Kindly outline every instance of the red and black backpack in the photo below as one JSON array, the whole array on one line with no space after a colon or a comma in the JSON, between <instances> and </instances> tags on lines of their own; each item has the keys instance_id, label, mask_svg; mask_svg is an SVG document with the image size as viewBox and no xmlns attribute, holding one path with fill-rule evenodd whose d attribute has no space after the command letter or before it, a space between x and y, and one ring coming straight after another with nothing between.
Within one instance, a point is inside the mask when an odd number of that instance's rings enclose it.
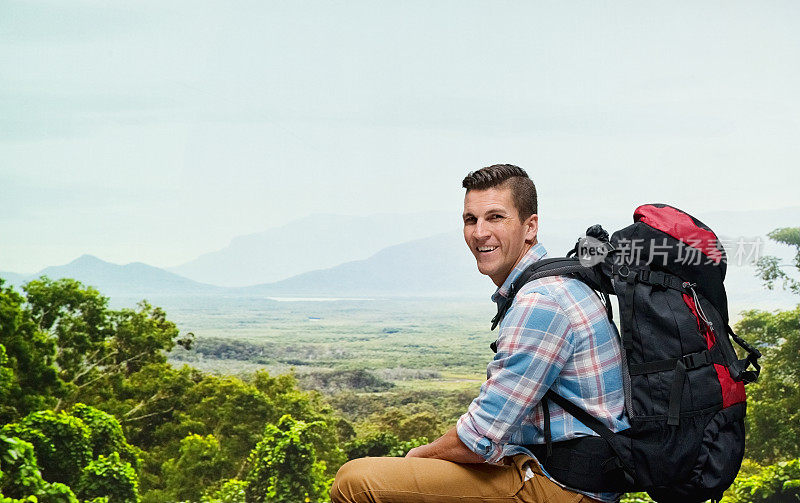
<instances>
[{"instance_id":1,"label":"red and black backpack","mask_svg":"<svg viewBox=\"0 0 800 503\"><path fill-rule=\"evenodd\" d=\"M593 226L566 258L541 259L524 271L511 287L508 299L499 306L492 328L497 325L513 301L514 295L526 282L546 276L567 275L581 279L603 297L611 320L610 294L618 296L625 408L632 427L616 434L584 410L549 390L543 399L546 443L529 447L552 477L570 487L593 492L647 491L658 503L688 503L720 499L737 475L744 455L744 418L747 404L743 385L758 379L760 353L736 335L729 325L725 288L726 254L716 235L706 225L681 210L662 204L647 204L635 209L633 224L609 236L600 226ZM547 400L556 403L600 436L578 437L564 442L550 442ZM745 350L746 358L739 359L731 343L731 338Z\"/></svg>"}]
</instances>

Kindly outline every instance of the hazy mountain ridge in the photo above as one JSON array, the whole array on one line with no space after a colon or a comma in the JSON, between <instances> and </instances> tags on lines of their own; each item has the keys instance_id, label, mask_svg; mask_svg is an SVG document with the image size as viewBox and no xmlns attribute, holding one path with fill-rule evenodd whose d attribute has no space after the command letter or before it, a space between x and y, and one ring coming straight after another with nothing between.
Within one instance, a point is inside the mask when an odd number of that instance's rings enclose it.
<instances>
[{"instance_id":1,"label":"hazy mountain ridge","mask_svg":"<svg viewBox=\"0 0 800 503\"><path fill-rule=\"evenodd\" d=\"M385 248L415 239L419 239L459 227L459 213L430 212L409 214L384 214L361 216L347 216L328 214L311 215L262 232L234 238L228 246L222 249L204 254L190 261L167 270L198 281L228 287L238 287L278 281L312 270L331 267L347 262L366 259Z\"/></svg>"},{"instance_id":2,"label":"hazy mountain ridge","mask_svg":"<svg viewBox=\"0 0 800 503\"><path fill-rule=\"evenodd\" d=\"M399 295L408 296L463 295L469 297L490 295L495 288L488 278L479 274L474 259L464 244L460 233L450 232L385 248L367 259L349 262L330 268L311 271L278 282L243 288L240 292L253 295L276 295L280 294L342 296L365 295Z\"/></svg>"},{"instance_id":3,"label":"hazy mountain ridge","mask_svg":"<svg viewBox=\"0 0 800 503\"><path fill-rule=\"evenodd\" d=\"M192 295L257 296L315 296L338 297L369 296L488 296L494 288L490 280L477 272L474 260L464 243L456 223L455 230L386 247L362 259L345 261L327 268L319 265L282 280L235 288L204 284L168 271L137 262L125 265L112 264L87 254L63 266L49 267L33 275L0 273L10 283L18 285L44 274L52 278L71 277L98 288L104 295L115 296ZM760 212L720 212L696 215L724 238L759 238L762 243L761 254L773 254L789 260L793 250L768 241L765 234L774 228L800 225L800 207ZM739 266L734 262L735 250L728 248L729 264L726 285L729 295L732 313L748 308L772 309L789 307L799 302L795 295L780 290L768 291L763 288L752 265ZM598 218L565 219L545 218L540 222L540 238L551 256L563 255L588 226L600 222L611 232L631 222L632 218L628 215L625 222L609 223ZM285 262L295 255L292 249L283 249ZM338 239L327 246L342 246L346 240ZM374 224L376 220L361 220L359 225ZM416 231L427 230L430 226L421 226Z\"/></svg>"},{"instance_id":4,"label":"hazy mountain ridge","mask_svg":"<svg viewBox=\"0 0 800 503\"><path fill-rule=\"evenodd\" d=\"M32 275L23 275L11 273L0 273L0 277L7 279L13 284L18 285L45 275L51 279L74 278L87 285L96 287L105 296L164 294L168 295L189 293L201 295L220 293L225 289L213 285L203 284L153 266L138 262L121 265L104 261L91 255L86 254L62 266L50 266Z\"/></svg>"},{"instance_id":5,"label":"hazy mountain ridge","mask_svg":"<svg viewBox=\"0 0 800 503\"><path fill-rule=\"evenodd\" d=\"M20 285L24 283L29 280L29 275L22 274L10 272L0 272L0 279L4 280L4 285Z\"/></svg>"}]
</instances>

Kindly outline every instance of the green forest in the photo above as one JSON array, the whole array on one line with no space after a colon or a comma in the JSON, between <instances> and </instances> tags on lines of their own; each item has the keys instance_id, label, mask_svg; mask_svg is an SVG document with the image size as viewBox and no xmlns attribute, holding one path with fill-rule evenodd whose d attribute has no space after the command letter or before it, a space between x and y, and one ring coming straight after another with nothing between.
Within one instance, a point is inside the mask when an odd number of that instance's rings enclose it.
<instances>
[{"instance_id":1,"label":"green forest","mask_svg":"<svg viewBox=\"0 0 800 503\"><path fill-rule=\"evenodd\" d=\"M163 309L143 301L135 308L112 309L101 292L70 279L51 280L45 277L26 283L20 291L0 283L0 503L121 502L200 502L205 503L326 502L333 475L346 460L366 456L399 456L449 429L475 395L478 387L468 379L453 379L454 386L398 386L396 382L441 377L436 371L395 369L396 376L345 366L318 372L271 374L263 369L234 375L198 369L191 361L201 355L256 362L265 348L246 341L197 338L180 330ZM760 381L747 387L748 401L746 459L738 478L725 497L726 502L787 502L800 500L800 306L790 311L746 311L739 318L734 330L764 354ZM800 270L800 228L776 229L769 237L798 251L789 269L772 257L763 257L757 265L767 288L786 288L800 294L793 270ZM648 501L645 494L629 494L623 502Z\"/></svg>"}]
</instances>

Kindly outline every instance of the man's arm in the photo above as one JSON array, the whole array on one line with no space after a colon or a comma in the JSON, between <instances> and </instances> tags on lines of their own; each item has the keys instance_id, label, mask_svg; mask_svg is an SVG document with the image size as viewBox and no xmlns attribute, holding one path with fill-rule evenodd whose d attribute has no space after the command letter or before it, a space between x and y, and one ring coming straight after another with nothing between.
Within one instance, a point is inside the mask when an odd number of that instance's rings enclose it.
<instances>
[{"instance_id":1,"label":"man's arm","mask_svg":"<svg viewBox=\"0 0 800 503\"><path fill-rule=\"evenodd\" d=\"M458 436L455 426L442 436L431 443L414 448L409 451L406 457L410 457L433 458L446 460L458 463L485 463L485 459L471 450L462 442Z\"/></svg>"},{"instance_id":2,"label":"man's arm","mask_svg":"<svg viewBox=\"0 0 800 503\"><path fill-rule=\"evenodd\" d=\"M527 293L520 292L501 326L497 342L497 353L487 368L487 381L483 384L479 395L470 405L466 413L459 418L457 425L458 438L472 451L478 453L490 464L502 464L506 449L515 433L519 433L525 420L530 417L541 398L558 376L573 352L573 338L569 317L551 296L535 292Z\"/></svg>"}]
</instances>

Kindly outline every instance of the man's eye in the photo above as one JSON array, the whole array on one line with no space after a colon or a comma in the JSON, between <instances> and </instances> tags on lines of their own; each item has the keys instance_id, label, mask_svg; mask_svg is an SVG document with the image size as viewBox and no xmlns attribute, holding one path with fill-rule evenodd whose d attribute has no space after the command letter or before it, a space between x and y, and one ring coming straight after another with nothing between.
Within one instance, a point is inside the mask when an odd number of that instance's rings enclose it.
<instances>
[{"instance_id":1,"label":"man's eye","mask_svg":"<svg viewBox=\"0 0 800 503\"><path fill-rule=\"evenodd\" d=\"M498 214L496 214L489 217L490 220L498 220L503 218L503 216Z\"/></svg>"}]
</instances>

